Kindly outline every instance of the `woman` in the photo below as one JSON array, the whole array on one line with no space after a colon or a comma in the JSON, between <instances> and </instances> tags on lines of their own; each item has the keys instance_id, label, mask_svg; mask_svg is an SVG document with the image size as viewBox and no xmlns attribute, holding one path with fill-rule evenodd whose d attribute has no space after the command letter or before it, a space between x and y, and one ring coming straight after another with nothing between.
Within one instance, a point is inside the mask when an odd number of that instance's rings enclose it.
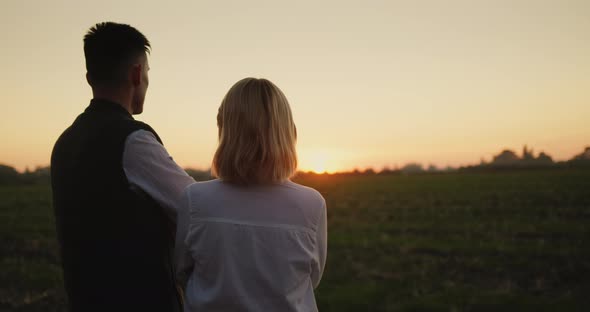
<instances>
[{"instance_id":1,"label":"woman","mask_svg":"<svg viewBox=\"0 0 590 312\"><path fill-rule=\"evenodd\" d=\"M176 252L177 277L185 289L185 311L317 311L313 290L319 284L325 264L327 251L327 229L325 200L316 190L289 181L296 169L297 161L295 148L296 131L288 101L282 92L270 80L247 78L236 83L224 98L218 112L219 144L212 163L212 172L219 179L193 184L187 187L178 221Z\"/></svg>"}]
</instances>

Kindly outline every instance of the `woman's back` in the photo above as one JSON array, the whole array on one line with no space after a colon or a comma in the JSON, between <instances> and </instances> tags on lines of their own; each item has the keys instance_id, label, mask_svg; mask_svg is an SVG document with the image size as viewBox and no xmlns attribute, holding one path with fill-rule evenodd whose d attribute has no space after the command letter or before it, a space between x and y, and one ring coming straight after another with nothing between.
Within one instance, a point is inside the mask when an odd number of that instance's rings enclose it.
<instances>
[{"instance_id":1,"label":"woman's back","mask_svg":"<svg viewBox=\"0 0 590 312\"><path fill-rule=\"evenodd\" d=\"M217 180L195 183L187 188L183 210L187 214L179 217L177 244L178 271L181 280L188 280L186 286L185 311L317 311L313 290L319 283L326 259L326 210L324 198L316 191L289 181L282 183L263 186L239 186Z\"/></svg>"}]
</instances>

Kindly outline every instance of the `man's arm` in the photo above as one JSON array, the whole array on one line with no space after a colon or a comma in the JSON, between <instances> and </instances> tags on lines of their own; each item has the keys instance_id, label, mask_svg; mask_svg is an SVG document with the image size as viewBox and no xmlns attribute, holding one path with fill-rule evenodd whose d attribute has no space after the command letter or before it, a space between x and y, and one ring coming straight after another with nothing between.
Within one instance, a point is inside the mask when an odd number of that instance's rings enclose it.
<instances>
[{"instance_id":1,"label":"man's arm","mask_svg":"<svg viewBox=\"0 0 590 312\"><path fill-rule=\"evenodd\" d=\"M196 182L186 172L175 163L162 144L159 143L154 134L149 131L143 130L137 130L129 135L126 140L123 156L123 168L129 182L132 187L138 187L149 195L161 205L172 221L176 222L177 218L177 210L179 206L179 201L185 188L190 184Z\"/></svg>"},{"instance_id":2,"label":"man's arm","mask_svg":"<svg viewBox=\"0 0 590 312\"><path fill-rule=\"evenodd\" d=\"M190 195L190 187L187 187L182 196L180 204L174 251L174 260L175 276L179 285L183 290L186 289L186 284L194 266L194 263L189 251L188 246L186 246L185 241L189 231L191 206Z\"/></svg>"}]
</instances>

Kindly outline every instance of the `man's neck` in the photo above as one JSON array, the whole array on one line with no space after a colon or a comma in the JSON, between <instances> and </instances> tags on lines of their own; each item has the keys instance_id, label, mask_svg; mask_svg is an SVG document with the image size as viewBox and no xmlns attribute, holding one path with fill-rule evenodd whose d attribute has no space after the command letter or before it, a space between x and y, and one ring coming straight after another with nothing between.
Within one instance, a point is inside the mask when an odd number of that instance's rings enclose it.
<instances>
[{"instance_id":1,"label":"man's neck","mask_svg":"<svg viewBox=\"0 0 590 312\"><path fill-rule=\"evenodd\" d=\"M126 110L132 115L131 102L131 97L123 92L116 92L100 90L93 89L93 99L101 99L110 101L118 104Z\"/></svg>"}]
</instances>

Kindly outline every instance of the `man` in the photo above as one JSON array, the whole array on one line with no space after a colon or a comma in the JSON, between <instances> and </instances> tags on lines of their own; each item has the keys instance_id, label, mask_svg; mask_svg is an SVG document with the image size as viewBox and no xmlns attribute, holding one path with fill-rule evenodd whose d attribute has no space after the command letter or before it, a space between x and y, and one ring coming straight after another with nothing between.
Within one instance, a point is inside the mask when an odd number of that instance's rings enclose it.
<instances>
[{"instance_id":1,"label":"man","mask_svg":"<svg viewBox=\"0 0 590 312\"><path fill-rule=\"evenodd\" d=\"M51 177L58 238L60 243L65 283L71 311L178 311L182 309L179 295L176 289L171 259L176 217L175 203L187 185L194 182L169 156L156 132L147 124L134 120L132 114L141 114L148 85L148 54L151 47L145 36L129 25L107 22L98 24L91 28L84 38L84 48L87 72L86 77L94 96L87 108L59 138L54 147L51 160Z\"/></svg>"}]
</instances>

